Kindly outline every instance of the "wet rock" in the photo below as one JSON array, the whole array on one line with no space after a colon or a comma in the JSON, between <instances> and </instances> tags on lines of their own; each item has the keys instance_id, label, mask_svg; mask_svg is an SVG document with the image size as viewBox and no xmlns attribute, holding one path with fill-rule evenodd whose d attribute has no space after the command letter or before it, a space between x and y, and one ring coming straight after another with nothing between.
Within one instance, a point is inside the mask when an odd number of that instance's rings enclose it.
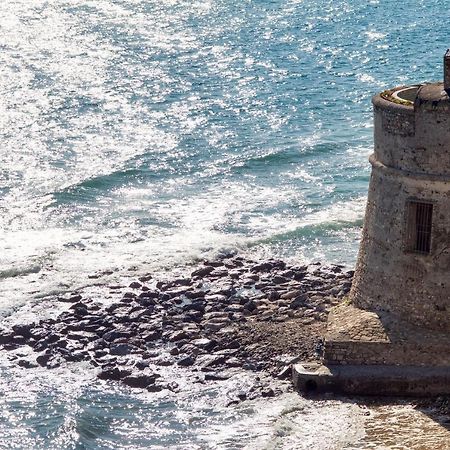
<instances>
[{"instance_id":1,"label":"wet rock","mask_svg":"<svg viewBox=\"0 0 450 450\"><path fill-rule=\"evenodd\" d=\"M22 336L25 338L30 338L32 335L31 330L35 327L35 323L31 323L27 324L17 324L12 326L12 329L16 335Z\"/></svg>"},{"instance_id":2,"label":"wet rock","mask_svg":"<svg viewBox=\"0 0 450 450\"><path fill-rule=\"evenodd\" d=\"M227 358L223 355L203 355L205 356L198 357L196 361L199 367L202 371L206 371L210 369L209 368L224 364Z\"/></svg>"},{"instance_id":3,"label":"wet rock","mask_svg":"<svg viewBox=\"0 0 450 450\"><path fill-rule=\"evenodd\" d=\"M275 393L273 389L269 387L265 388L261 391L262 398L263 397L274 397L275 395Z\"/></svg>"},{"instance_id":4,"label":"wet rock","mask_svg":"<svg viewBox=\"0 0 450 450\"><path fill-rule=\"evenodd\" d=\"M112 344L110 347L110 354L113 355L122 355L120 356L131 354L135 349L136 351L136 347L130 345L125 343L120 343L118 344Z\"/></svg>"},{"instance_id":5,"label":"wet rock","mask_svg":"<svg viewBox=\"0 0 450 450\"><path fill-rule=\"evenodd\" d=\"M45 367L51 357L51 354L49 353L44 353L38 356L37 355L36 361L39 365Z\"/></svg>"},{"instance_id":6,"label":"wet rock","mask_svg":"<svg viewBox=\"0 0 450 450\"><path fill-rule=\"evenodd\" d=\"M160 331L154 330L152 331L151 331L142 335L142 339L146 342L152 342L157 340L161 338L162 334Z\"/></svg>"},{"instance_id":7,"label":"wet rock","mask_svg":"<svg viewBox=\"0 0 450 450\"><path fill-rule=\"evenodd\" d=\"M138 278L140 282L144 283L150 281L152 279L152 275L151 274L147 274L145 275L144 275Z\"/></svg>"},{"instance_id":8,"label":"wet rock","mask_svg":"<svg viewBox=\"0 0 450 450\"><path fill-rule=\"evenodd\" d=\"M182 358L176 362L180 366L185 366L183 367L191 366L195 363L195 359L191 356L187 356L183 358Z\"/></svg>"},{"instance_id":9,"label":"wet rock","mask_svg":"<svg viewBox=\"0 0 450 450\"><path fill-rule=\"evenodd\" d=\"M303 294L303 292L299 290L292 290L280 295L281 300L282 299L287 300L293 299Z\"/></svg>"},{"instance_id":10,"label":"wet rock","mask_svg":"<svg viewBox=\"0 0 450 450\"><path fill-rule=\"evenodd\" d=\"M153 385L146 386L148 387L146 388L148 392L160 392L163 388L163 386L155 384L151 384Z\"/></svg>"},{"instance_id":11,"label":"wet rock","mask_svg":"<svg viewBox=\"0 0 450 450\"><path fill-rule=\"evenodd\" d=\"M101 370L97 375L98 379L109 380L113 380L117 381L131 375L132 371L128 369L120 369L116 367L112 367L110 368L106 368Z\"/></svg>"},{"instance_id":12,"label":"wet rock","mask_svg":"<svg viewBox=\"0 0 450 450\"><path fill-rule=\"evenodd\" d=\"M66 297L57 297L57 299L59 302L70 303L76 303L82 300L82 296L78 294L77 294Z\"/></svg>"},{"instance_id":13,"label":"wet rock","mask_svg":"<svg viewBox=\"0 0 450 450\"><path fill-rule=\"evenodd\" d=\"M98 335L96 333L84 331L80 331L76 332L69 332L67 335L67 339L82 341L92 341L98 339Z\"/></svg>"},{"instance_id":14,"label":"wet rock","mask_svg":"<svg viewBox=\"0 0 450 450\"><path fill-rule=\"evenodd\" d=\"M244 304L244 308L249 311L252 312L257 309L257 305L256 304L253 300L249 300Z\"/></svg>"},{"instance_id":15,"label":"wet rock","mask_svg":"<svg viewBox=\"0 0 450 450\"><path fill-rule=\"evenodd\" d=\"M124 384L133 388L139 388L143 389L148 387L149 385L153 385L155 382L157 377L153 374L137 374L133 375L129 375L121 379Z\"/></svg>"},{"instance_id":16,"label":"wet rock","mask_svg":"<svg viewBox=\"0 0 450 450\"><path fill-rule=\"evenodd\" d=\"M212 350L213 348L217 346L217 341L206 338L198 338L200 339L195 339L191 341L191 344L197 347L205 350L208 351Z\"/></svg>"},{"instance_id":17,"label":"wet rock","mask_svg":"<svg viewBox=\"0 0 450 450\"><path fill-rule=\"evenodd\" d=\"M141 360L136 362L135 367L140 370L143 370L149 367L150 363L150 361L148 360Z\"/></svg>"},{"instance_id":18,"label":"wet rock","mask_svg":"<svg viewBox=\"0 0 450 450\"><path fill-rule=\"evenodd\" d=\"M242 364L241 360L236 357L231 357L224 363L229 367L240 367Z\"/></svg>"},{"instance_id":19,"label":"wet rock","mask_svg":"<svg viewBox=\"0 0 450 450\"><path fill-rule=\"evenodd\" d=\"M307 305L308 296L304 294L302 294L298 296L290 303L289 307L292 309L297 309L302 307L306 307Z\"/></svg>"},{"instance_id":20,"label":"wet rock","mask_svg":"<svg viewBox=\"0 0 450 450\"><path fill-rule=\"evenodd\" d=\"M174 362L172 359L166 358L160 358L154 361L155 366L156 365L161 366L170 366L174 364Z\"/></svg>"},{"instance_id":21,"label":"wet rock","mask_svg":"<svg viewBox=\"0 0 450 450\"><path fill-rule=\"evenodd\" d=\"M205 373L205 380L208 381L222 381L227 380L232 377L231 376L230 374L217 372L207 372L209 373Z\"/></svg>"},{"instance_id":22,"label":"wet rock","mask_svg":"<svg viewBox=\"0 0 450 450\"><path fill-rule=\"evenodd\" d=\"M213 272L215 268L212 266L204 266L206 267L202 267L192 272L191 275L193 277L203 277L208 275L212 272Z\"/></svg>"},{"instance_id":23,"label":"wet rock","mask_svg":"<svg viewBox=\"0 0 450 450\"><path fill-rule=\"evenodd\" d=\"M27 359L21 359L17 361L17 365L24 368L34 368L39 367L37 366L39 365L34 362Z\"/></svg>"},{"instance_id":24,"label":"wet rock","mask_svg":"<svg viewBox=\"0 0 450 450\"><path fill-rule=\"evenodd\" d=\"M12 332L2 331L0 334L0 345L4 345L11 344L13 341L14 336Z\"/></svg>"}]
</instances>

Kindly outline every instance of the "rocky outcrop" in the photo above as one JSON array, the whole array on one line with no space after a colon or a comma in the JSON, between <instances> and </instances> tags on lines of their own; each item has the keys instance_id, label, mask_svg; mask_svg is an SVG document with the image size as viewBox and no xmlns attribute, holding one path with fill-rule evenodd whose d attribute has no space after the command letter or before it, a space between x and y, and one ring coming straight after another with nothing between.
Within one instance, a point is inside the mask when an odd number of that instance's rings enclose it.
<instances>
[{"instance_id":1,"label":"rocky outcrop","mask_svg":"<svg viewBox=\"0 0 450 450\"><path fill-rule=\"evenodd\" d=\"M32 368L37 364L51 369L65 362L87 361L98 369L98 379L119 381L131 387L157 391L163 388L176 389L176 384L165 381L148 367L176 366L193 368L203 376L203 380L223 380L229 377L229 371L237 367L252 370L266 369L273 374L281 374L291 359L280 358L281 353L310 358L320 349L320 341L329 308L346 295L350 289L353 271L344 271L342 266L289 266L281 260L269 260L257 263L239 256L207 261L193 270L190 277L155 280L150 274L130 283L128 288L113 287L117 300L106 306L102 303L75 293L57 299L68 306L56 319L43 320L38 323L19 324L0 332L0 345L5 351L26 345L33 349L36 356L34 360L18 360L19 366ZM269 389L255 389L263 396L273 395Z\"/></svg>"}]
</instances>

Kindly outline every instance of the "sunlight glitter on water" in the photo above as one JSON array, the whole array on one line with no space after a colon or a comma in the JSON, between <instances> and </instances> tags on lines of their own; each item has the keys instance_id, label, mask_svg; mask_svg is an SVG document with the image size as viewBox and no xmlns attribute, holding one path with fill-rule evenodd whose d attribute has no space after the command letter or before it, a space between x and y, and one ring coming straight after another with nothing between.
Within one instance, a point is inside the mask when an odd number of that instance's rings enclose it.
<instances>
[{"instance_id":1,"label":"sunlight glitter on water","mask_svg":"<svg viewBox=\"0 0 450 450\"><path fill-rule=\"evenodd\" d=\"M80 288L108 302L108 284L129 283L130 278L149 271L188 270L191 262L230 248L255 257L279 257L299 263L314 260L354 264L363 215L369 172L367 157L372 148L370 96L385 87L436 78L447 30L441 14L443 2L352 2L341 0L243 1L212 0L207 2L134 0L65 0L58 2L18 0L0 3L2 50L0 122L0 310L11 320L25 320L56 313L54 296ZM189 386L186 394L174 399L156 399L98 386L81 370L69 369L58 372L16 370L2 360L5 371L1 379L3 399L2 445L8 448L80 448L87 442L91 448L166 448L303 448L378 448L402 445L445 448L446 430L420 411L401 406L365 410L348 402L328 401L315 403L287 394L277 400L244 404L232 410L215 406L210 398L223 398L242 381L209 391Z\"/></svg>"}]
</instances>

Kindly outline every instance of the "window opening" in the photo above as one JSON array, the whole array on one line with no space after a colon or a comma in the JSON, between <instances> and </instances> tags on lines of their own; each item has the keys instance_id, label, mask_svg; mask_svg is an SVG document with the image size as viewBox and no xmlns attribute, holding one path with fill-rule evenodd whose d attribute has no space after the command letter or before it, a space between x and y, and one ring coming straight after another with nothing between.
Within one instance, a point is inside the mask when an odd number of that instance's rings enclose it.
<instances>
[{"instance_id":1,"label":"window opening","mask_svg":"<svg viewBox=\"0 0 450 450\"><path fill-rule=\"evenodd\" d=\"M410 201L408 208L408 234L407 232L408 239L408 250L416 253L429 254L431 249L431 238L432 222L433 204L429 203Z\"/></svg>"}]
</instances>

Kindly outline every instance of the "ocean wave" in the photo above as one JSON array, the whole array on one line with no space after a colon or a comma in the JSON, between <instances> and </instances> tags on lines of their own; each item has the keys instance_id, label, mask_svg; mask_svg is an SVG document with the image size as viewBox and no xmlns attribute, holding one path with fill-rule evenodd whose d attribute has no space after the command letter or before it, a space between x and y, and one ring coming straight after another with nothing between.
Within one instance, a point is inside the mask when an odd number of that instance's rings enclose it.
<instances>
[{"instance_id":1,"label":"ocean wave","mask_svg":"<svg viewBox=\"0 0 450 450\"><path fill-rule=\"evenodd\" d=\"M13 266L6 268L0 268L0 279L12 278L16 277L25 276L31 274L35 274L40 272L42 268L41 264L36 263L32 263L28 265L19 265Z\"/></svg>"}]
</instances>

